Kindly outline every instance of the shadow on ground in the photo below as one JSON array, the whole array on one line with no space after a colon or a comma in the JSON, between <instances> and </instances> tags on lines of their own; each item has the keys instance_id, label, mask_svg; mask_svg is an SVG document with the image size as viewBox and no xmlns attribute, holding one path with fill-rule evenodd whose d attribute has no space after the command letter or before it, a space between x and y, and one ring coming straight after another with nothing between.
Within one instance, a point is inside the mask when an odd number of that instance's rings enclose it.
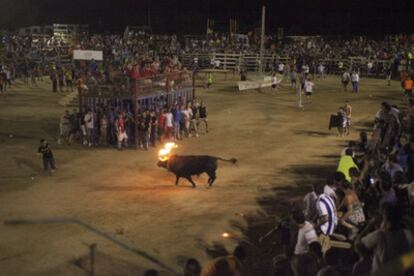
<instances>
[{"instance_id":1,"label":"shadow on ground","mask_svg":"<svg viewBox=\"0 0 414 276\"><path fill-rule=\"evenodd\" d=\"M234 238L247 250L247 257L245 263L245 268L248 275L270 275L271 270L272 258L277 255L282 253L281 237L277 234L272 236L262 243L259 242L260 237L277 225L284 218L288 217L291 210L300 206L304 195L310 191L312 184L326 181L326 177L332 174L335 170L336 162L332 162L333 156L323 156L330 160L330 165L298 165L292 166L284 170L285 176L291 176L294 180L291 186L281 186L278 182L270 183L272 188L263 195L257 198L257 202L261 208L260 212L254 214L244 215L244 224L237 221L230 222L233 229L241 233L240 237ZM217 242L208 245L198 240L199 245L204 247L206 253L212 258L229 254L222 243ZM281 173L275 172L275 178Z\"/></svg>"}]
</instances>

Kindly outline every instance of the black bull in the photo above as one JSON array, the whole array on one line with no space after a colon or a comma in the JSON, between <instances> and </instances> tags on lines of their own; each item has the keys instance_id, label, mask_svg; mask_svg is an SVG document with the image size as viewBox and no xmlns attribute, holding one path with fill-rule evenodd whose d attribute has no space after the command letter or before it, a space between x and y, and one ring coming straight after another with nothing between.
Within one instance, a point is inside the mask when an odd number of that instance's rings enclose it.
<instances>
[{"instance_id":1,"label":"black bull","mask_svg":"<svg viewBox=\"0 0 414 276\"><path fill-rule=\"evenodd\" d=\"M195 189L196 185L192 178L193 175L199 175L206 172L209 177L208 182L209 186L212 185L216 178L217 161L219 160L236 164L237 160L233 158L231 159L225 159L217 157L205 155L197 156L186 156L172 155L165 161L160 161L157 163L159 167L163 167L176 175L176 185L178 185L179 179L182 177L187 179L193 186Z\"/></svg>"}]
</instances>

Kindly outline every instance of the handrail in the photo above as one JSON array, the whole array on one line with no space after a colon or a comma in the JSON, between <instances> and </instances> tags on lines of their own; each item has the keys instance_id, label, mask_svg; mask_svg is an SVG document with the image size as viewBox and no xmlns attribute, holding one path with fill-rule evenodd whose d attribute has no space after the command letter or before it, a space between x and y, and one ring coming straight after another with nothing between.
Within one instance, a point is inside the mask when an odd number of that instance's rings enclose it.
<instances>
[{"instance_id":1,"label":"handrail","mask_svg":"<svg viewBox=\"0 0 414 276\"><path fill-rule=\"evenodd\" d=\"M64 218L59 217L55 218L51 218L31 219L20 219L8 220L4 221L4 225L20 225L43 224L76 224L81 226L102 237L118 245L122 248L126 250L134 253L158 265L169 272L175 275L179 275L179 273L169 266L165 264L149 254L141 250L136 248L132 245L129 244L114 237L108 233L82 221L77 219L71 218Z\"/></svg>"}]
</instances>

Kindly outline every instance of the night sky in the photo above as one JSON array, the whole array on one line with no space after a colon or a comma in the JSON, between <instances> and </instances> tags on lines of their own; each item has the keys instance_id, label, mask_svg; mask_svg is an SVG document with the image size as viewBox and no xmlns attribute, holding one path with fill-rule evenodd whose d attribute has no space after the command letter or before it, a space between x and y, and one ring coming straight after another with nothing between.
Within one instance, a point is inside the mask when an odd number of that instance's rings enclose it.
<instances>
[{"instance_id":1,"label":"night sky","mask_svg":"<svg viewBox=\"0 0 414 276\"><path fill-rule=\"evenodd\" d=\"M93 32L121 32L126 25L143 25L148 23L148 10L152 27L155 33L197 34L204 33L207 18L215 19L215 30L228 31L228 18L235 18L239 20L241 32L253 29L260 24L261 3L265 3L267 7L267 32L273 32L279 27L283 27L286 34L327 34L331 35L346 34L365 34L376 35L402 33L414 33L414 0L375 1L371 0L275 0L271 1L259 0L209 0L200 1L196 0L163 0L157 1L145 0L141 1L125 0L13 0L0 0L0 28L11 29L28 25L38 25L56 23L76 23L89 24Z\"/></svg>"}]
</instances>

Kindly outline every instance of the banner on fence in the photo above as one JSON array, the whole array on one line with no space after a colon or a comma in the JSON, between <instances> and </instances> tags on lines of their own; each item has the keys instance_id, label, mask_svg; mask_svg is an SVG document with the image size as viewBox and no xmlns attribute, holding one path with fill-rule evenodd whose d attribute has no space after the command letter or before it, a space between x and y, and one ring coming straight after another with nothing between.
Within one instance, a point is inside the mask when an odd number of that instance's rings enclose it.
<instances>
[{"instance_id":1,"label":"banner on fence","mask_svg":"<svg viewBox=\"0 0 414 276\"><path fill-rule=\"evenodd\" d=\"M103 59L103 53L102 51L86 50L74 50L73 55L74 60L91 60L93 59L98 61L102 61Z\"/></svg>"}]
</instances>

